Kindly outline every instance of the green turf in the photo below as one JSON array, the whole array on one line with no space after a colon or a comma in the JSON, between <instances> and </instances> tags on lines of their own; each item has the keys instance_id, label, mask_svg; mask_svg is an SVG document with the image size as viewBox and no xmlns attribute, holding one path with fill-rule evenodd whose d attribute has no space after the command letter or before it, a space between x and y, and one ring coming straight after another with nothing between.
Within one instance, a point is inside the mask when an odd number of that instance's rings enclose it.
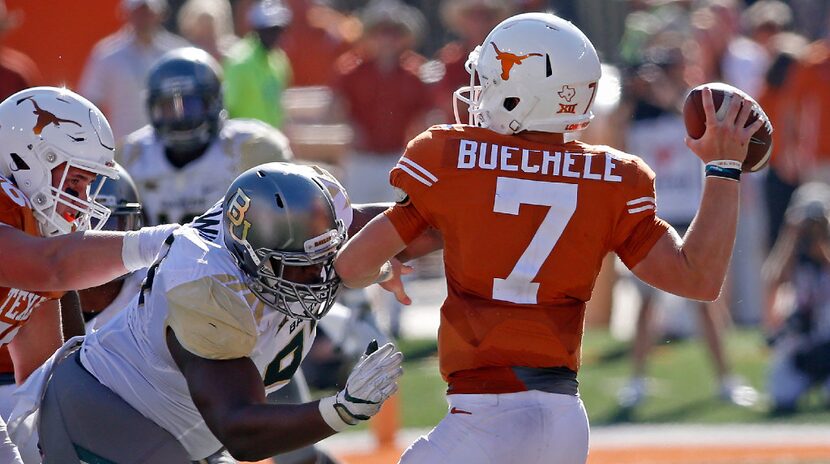
<instances>
[{"instance_id":1,"label":"green turf","mask_svg":"<svg viewBox=\"0 0 830 464\"><path fill-rule=\"evenodd\" d=\"M652 393L641 406L632 411L621 411L616 404L616 392L628 379L630 371L629 345L615 340L605 331L590 330L584 340L583 363L579 377L581 394L593 425L629 422L638 423L744 423L777 422L797 423L808 422L830 423L830 412L823 405L823 398L817 392L808 397L797 414L785 417L770 417L764 402L753 408L743 408L719 401L716 396L717 389L708 355L702 342L698 340L676 341L660 344L650 357L649 374ZM444 384L438 373L434 340L404 340L399 344L407 359L401 387L402 397L402 419L404 427L429 427L435 425L445 414ZM744 377L753 386L763 392L768 351L757 331L739 330L727 335L727 350L736 373Z\"/></svg>"}]
</instances>

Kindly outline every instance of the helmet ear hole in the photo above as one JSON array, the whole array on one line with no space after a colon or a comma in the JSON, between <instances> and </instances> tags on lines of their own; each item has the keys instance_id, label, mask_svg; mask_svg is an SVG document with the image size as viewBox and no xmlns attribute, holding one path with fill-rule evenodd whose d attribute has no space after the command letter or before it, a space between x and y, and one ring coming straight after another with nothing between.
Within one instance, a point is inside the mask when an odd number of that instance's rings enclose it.
<instances>
[{"instance_id":1,"label":"helmet ear hole","mask_svg":"<svg viewBox=\"0 0 830 464\"><path fill-rule=\"evenodd\" d=\"M517 107L520 102L520 98L516 97L506 97L503 102L503 106L507 111L511 111L515 108Z\"/></svg>"}]
</instances>

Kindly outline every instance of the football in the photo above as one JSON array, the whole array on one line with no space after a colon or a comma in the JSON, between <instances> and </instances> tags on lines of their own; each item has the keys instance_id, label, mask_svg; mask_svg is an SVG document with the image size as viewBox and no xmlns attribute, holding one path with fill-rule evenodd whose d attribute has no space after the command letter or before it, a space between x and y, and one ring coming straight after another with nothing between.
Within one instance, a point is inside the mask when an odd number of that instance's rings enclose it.
<instances>
[{"instance_id":1,"label":"football","mask_svg":"<svg viewBox=\"0 0 830 464\"><path fill-rule=\"evenodd\" d=\"M706 83L696 87L690 91L686 98L683 109L684 120L687 133L693 140L702 137L706 129L705 120L705 114L702 101L703 87L709 87L712 91L714 104L718 120L722 119L725 115L732 97L737 94L748 100L752 103L753 109L745 127L750 125L760 117L766 122L755 133L750 140L747 156L743 163L742 170L746 172L755 172L765 167L768 163L772 149L772 135L773 129L768 117L757 102L740 89L723 83Z\"/></svg>"}]
</instances>

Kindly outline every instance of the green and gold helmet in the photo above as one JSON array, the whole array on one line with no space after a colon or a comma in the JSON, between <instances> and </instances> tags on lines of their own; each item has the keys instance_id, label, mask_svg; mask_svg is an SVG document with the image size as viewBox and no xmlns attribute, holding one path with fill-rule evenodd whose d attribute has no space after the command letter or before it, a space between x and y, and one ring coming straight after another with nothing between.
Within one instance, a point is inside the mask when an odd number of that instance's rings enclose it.
<instances>
[{"instance_id":1,"label":"green and gold helmet","mask_svg":"<svg viewBox=\"0 0 830 464\"><path fill-rule=\"evenodd\" d=\"M245 171L231 184L223 202L223 218L224 242L245 276L248 287L266 304L291 317L317 320L324 316L333 304L341 282L333 270L333 259L346 238L345 224L336 215L332 197L325 185L306 168L286 163L266 163Z\"/></svg>"}]
</instances>

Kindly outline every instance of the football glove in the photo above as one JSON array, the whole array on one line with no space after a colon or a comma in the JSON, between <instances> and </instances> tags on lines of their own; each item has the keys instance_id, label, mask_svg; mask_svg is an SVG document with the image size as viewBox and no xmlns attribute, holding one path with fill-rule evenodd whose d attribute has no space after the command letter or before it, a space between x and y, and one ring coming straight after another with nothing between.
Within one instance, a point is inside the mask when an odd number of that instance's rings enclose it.
<instances>
[{"instance_id":1,"label":"football glove","mask_svg":"<svg viewBox=\"0 0 830 464\"><path fill-rule=\"evenodd\" d=\"M403 372L401 366L403 355L392 343L388 343L378 349L378 343L373 340L367 348L366 353L353 369L347 380L344 388L335 395L321 399L319 403L319 407L322 417L332 429L339 432L351 425L355 425L370 418L378 412L384 401L396 392L398 387L397 381Z\"/></svg>"}]
</instances>

